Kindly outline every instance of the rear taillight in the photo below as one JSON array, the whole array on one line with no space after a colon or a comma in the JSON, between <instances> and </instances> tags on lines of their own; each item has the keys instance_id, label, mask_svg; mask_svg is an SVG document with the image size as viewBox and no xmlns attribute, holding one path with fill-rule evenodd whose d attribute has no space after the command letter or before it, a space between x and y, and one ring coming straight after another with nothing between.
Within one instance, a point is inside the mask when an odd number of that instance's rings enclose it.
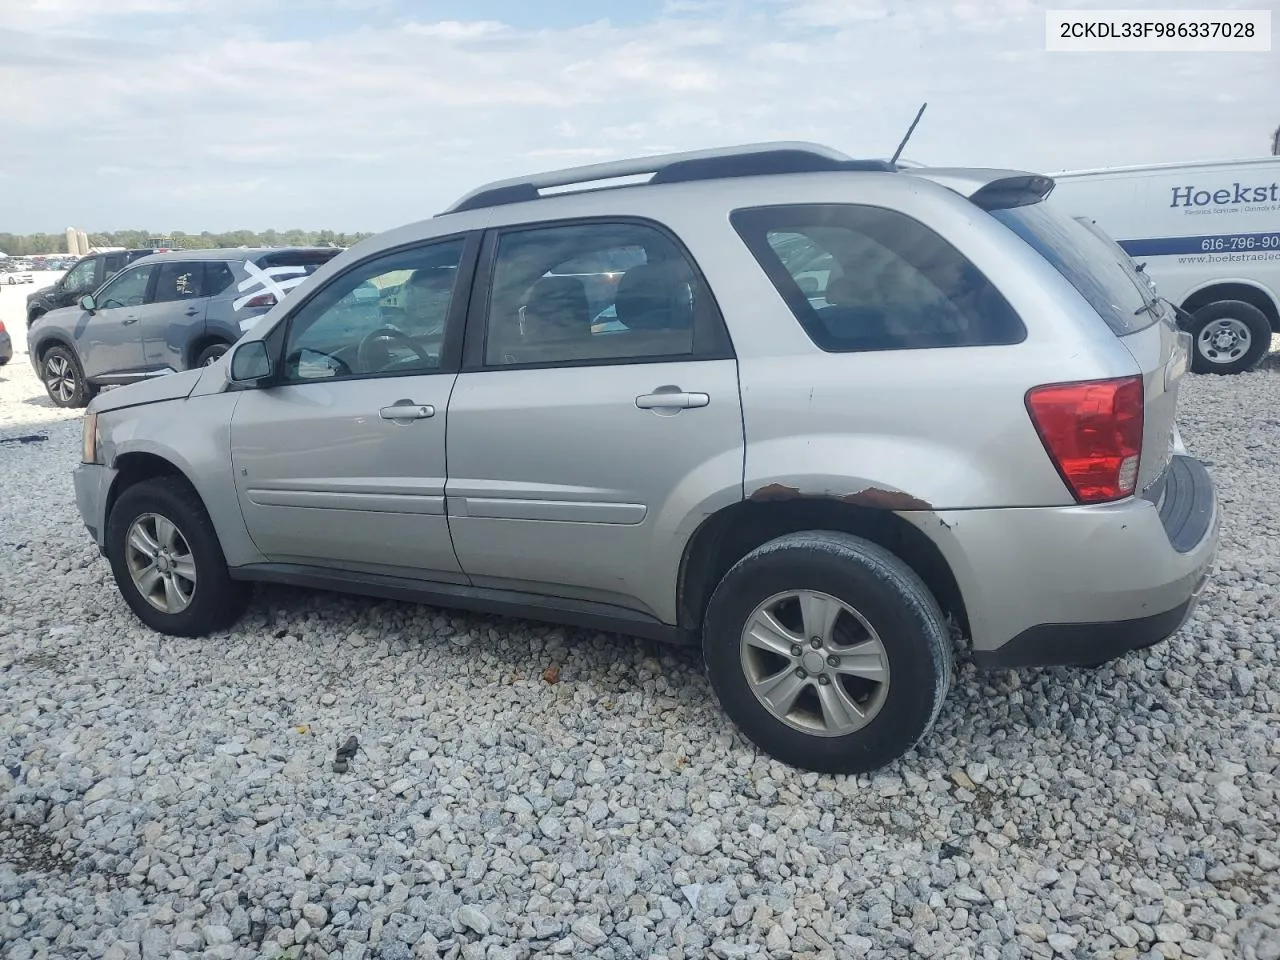
<instances>
[{"instance_id":1,"label":"rear taillight","mask_svg":"<svg viewBox=\"0 0 1280 960\"><path fill-rule=\"evenodd\" d=\"M1143 379L1139 376L1118 379L1052 384L1033 388L1026 394L1026 404L1033 423L1048 454L1077 501L1081 503L1098 503L1120 499L1133 493L1137 483L1142 442L1144 407Z\"/></svg>"},{"instance_id":2,"label":"rear taillight","mask_svg":"<svg viewBox=\"0 0 1280 960\"><path fill-rule=\"evenodd\" d=\"M0 321L0 333L2 333L6 332L6 328L3 322L4 321Z\"/></svg>"},{"instance_id":3,"label":"rear taillight","mask_svg":"<svg viewBox=\"0 0 1280 960\"><path fill-rule=\"evenodd\" d=\"M273 293L265 293L254 297L244 304L244 308L270 308L275 306L277 301Z\"/></svg>"}]
</instances>

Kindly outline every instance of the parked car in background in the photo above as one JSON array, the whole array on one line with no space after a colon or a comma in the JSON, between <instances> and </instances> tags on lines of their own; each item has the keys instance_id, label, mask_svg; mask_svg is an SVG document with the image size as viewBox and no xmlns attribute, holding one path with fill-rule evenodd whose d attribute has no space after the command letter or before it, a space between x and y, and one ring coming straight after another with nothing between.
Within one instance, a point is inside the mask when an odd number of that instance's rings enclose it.
<instances>
[{"instance_id":1,"label":"parked car in background","mask_svg":"<svg viewBox=\"0 0 1280 960\"><path fill-rule=\"evenodd\" d=\"M96 290L125 266L154 252L147 249L134 249L94 254L81 258L60 278L52 285L35 291L27 296L26 312L28 328L40 316L50 311L73 305L83 296Z\"/></svg>"},{"instance_id":2,"label":"parked car in background","mask_svg":"<svg viewBox=\"0 0 1280 960\"><path fill-rule=\"evenodd\" d=\"M15 269L4 272L0 272L0 281L8 285L26 284L35 282L33 273L27 270L19 270ZM0 271L5 270L1 266Z\"/></svg>"},{"instance_id":3,"label":"parked car in background","mask_svg":"<svg viewBox=\"0 0 1280 960\"><path fill-rule=\"evenodd\" d=\"M0 365L7 364L12 358L13 354L13 350L11 337L4 325L3 321L0 321Z\"/></svg>"},{"instance_id":4,"label":"parked car in background","mask_svg":"<svg viewBox=\"0 0 1280 960\"><path fill-rule=\"evenodd\" d=\"M1178 386L1187 366L1187 337L1147 299L1099 238L1043 201L1052 180L1019 171L900 169L882 161L855 161L819 145L775 144L611 163L496 183L469 194L439 216L366 240L319 270L212 366L105 393L89 406L75 488L81 514L135 615L159 632L195 636L230 626L244 611L253 581L279 582L526 616L699 645L723 709L764 752L799 767L844 773L878 768L907 752L936 719L952 677L952 628L968 637L981 668L1097 663L1158 642L1180 629L1198 600L1216 552L1219 513L1211 475L1182 448L1176 424ZM404 290L404 321L388 327L372 291L390 280ZM617 265L621 278L592 292L583 278ZM649 183L598 189L599 181L648 175ZM608 307L621 329L591 329Z\"/></svg>"},{"instance_id":5,"label":"parked car in background","mask_svg":"<svg viewBox=\"0 0 1280 960\"><path fill-rule=\"evenodd\" d=\"M1253 368L1270 348L1273 333L1280 332L1280 156L1230 161L1202 161L1105 168L1054 174L1055 186L1048 203L1073 216L1088 216L1142 266L1163 295L1190 315L1183 325L1194 338L1192 369L1204 373L1232 374Z\"/></svg>"},{"instance_id":6,"label":"parked car in background","mask_svg":"<svg viewBox=\"0 0 1280 960\"><path fill-rule=\"evenodd\" d=\"M28 354L50 397L58 406L77 407L87 404L99 387L197 367L213 362L292 287L341 251L330 248L240 248L168 252L140 258L109 280L94 294L84 294L79 304L37 316L28 333Z\"/></svg>"}]
</instances>

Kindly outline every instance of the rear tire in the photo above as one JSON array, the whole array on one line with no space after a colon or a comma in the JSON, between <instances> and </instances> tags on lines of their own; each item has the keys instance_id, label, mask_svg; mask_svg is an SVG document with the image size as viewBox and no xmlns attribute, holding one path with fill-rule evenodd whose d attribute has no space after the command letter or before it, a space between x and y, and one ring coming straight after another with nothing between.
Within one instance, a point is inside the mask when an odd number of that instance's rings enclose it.
<instances>
[{"instance_id":1,"label":"rear tire","mask_svg":"<svg viewBox=\"0 0 1280 960\"><path fill-rule=\"evenodd\" d=\"M1233 374L1252 369L1270 349L1272 330L1268 317L1260 310L1247 302L1230 300L1211 303L1197 310L1187 328L1193 339L1191 368L1195 373Z\"/></svg>"},{"instance_id":2,"label":"rear tire","mask_svg":"<svg viewBox=\"0 0 1280 960\"><path fill-rule=\"evenodd\" d=\"M160 476L131 486L116 500L107 522L106 551L118 589L135 614L150 628L166 635L195 637L230 627L244 613L251 595L251 585L231 580L225 558L206 510L193 489L183 479Z\"/></svg>"},{"instance_id":3,"label":"rear tire","mask_svg":"<svg viewBox=\"0 0 1280 960\"><path fill-rule=\"evenodd\" d=\"M49 348L41 357L41 377L50 398L56 406L64 408L81 408L87 406L96 394L98 389L87 381L80 363L74 351L64 346L56 345Z\"/></svg>"},{"instance_id":4,"label":"rear tire","mask_svg":"<svg viewBox=\"0 0 1280 960\"><path fill-rule=\"evenodd\" d=\"M782 536L752 551L729 570L709 601L703 635L704 655L710 680L725 712L757 747L785 764L825 773L850 774L872 771L904 755L935 722L950 684L953 669L951 639L938 604L918 575L892 553L862 538L838 532L810 531Z\"/></svg>"},{"instance_id":5,"label":"rear tire","mask_svg":"<svg viewBox=\"0 0 1280 960\"><path fill-rule=\"evenodd\" d=\"M194 367L198 368L206 366L211 364L226 353L230 348L229 344L219 342L205 346L197 355L195 359Z\"/></svg>"}]
</instances>

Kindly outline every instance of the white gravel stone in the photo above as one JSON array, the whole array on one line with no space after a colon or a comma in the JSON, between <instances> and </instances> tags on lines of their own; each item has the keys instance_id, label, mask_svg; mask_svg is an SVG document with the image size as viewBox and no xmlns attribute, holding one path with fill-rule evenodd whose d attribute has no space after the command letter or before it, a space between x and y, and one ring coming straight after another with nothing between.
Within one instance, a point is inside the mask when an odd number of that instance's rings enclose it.
<instances>
[{"instance_id":1,"label":"white gravel stone","mask_svg":"<svg viewBox=\"0 0 1280 960\"><path fill-rule=\"evenodd\" d=\"M1280 959L1280 757L1273 747L1280 697L1280 373L1186 378L1181 389L1181 435L1218 482L1224 521L1216 570L1200 606L1172 640L1097 669L979 674L963 659L937 727L905 760L870 777L833 778L789 769L752 750L716 707L697 653L597 633L380 600L262 587L243 621L223 634L188 641L144 630L125 606L75 510L71 473L79 457L79 412L51 409L23 354L21 315L2 314L19 353L0 373L0 437L47 434L47 442L0 445L0 703L0 956L199 957L328 956L354 960L535 957L969 957L973 960L1094 956ZM361 747L343 775L331 772L334 749L353 734ZM552 663L561 669L558 684L541 679Z\"/></svg>"},{"instance_id":2,"label":"white gravel stone","mask_svg":"<svg viewBox=\"0 0 1280 960\"><path fill-rule=\"evenodd\" d=\"M597 921L588 917L580 917L573 922L571 926L572 933L590 947L597 947L603 945L608 939Z\"/></svg>"},{"instance_id":3,"label":"white gravel stone","mask_svg":"<svg viewBox=\"0 0 1280 960\"><path fill-rule=\"evenodd\" d=\"M719 840L714 830L706 824L699 824L691 829L685 837L684 844L686 850L695 855L702 856L709 854L719 845Z\"/></svg>"}]
</instances>

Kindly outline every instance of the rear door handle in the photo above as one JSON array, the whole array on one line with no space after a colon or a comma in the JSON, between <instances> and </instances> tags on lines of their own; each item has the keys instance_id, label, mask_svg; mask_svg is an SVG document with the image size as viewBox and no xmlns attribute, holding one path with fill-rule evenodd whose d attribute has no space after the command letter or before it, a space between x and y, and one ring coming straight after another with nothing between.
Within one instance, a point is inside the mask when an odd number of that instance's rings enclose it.
<instances>
[{"instance_id":1,"label":"rear door handle","mask_svg":"<svg viewBox=\"0 0 1280 960\"><path fill-rule=\"evenodd\" d=\"M435 413L434 406L426 404L419 404L409 399L402 399L392 405L381 408L378 415L384 420L393 420L426 419L433 417Z\"/></svg>"},{"instance_id":2,"label":"rear door handle","mask_svg":"<svg viewBox=\"0 0 1280 960\"><path fill-rule=\"evenodd\" d=\"M711 400L707 393L687 392L656 392L639 396L635 400L636 406L641 409L685 409L703 407L707 406Z\"/></svg>"},{"instance_id":3,"label":"rear door handle","mask_svg":"<svg viewBox=\"0 0 1280 960\"><path fill-rule=\"evenodd\" d=\"M186 311L184 315L189 317L198 315L200 311L197 308L193 308Z\"/></svg>"}]
</instances>

